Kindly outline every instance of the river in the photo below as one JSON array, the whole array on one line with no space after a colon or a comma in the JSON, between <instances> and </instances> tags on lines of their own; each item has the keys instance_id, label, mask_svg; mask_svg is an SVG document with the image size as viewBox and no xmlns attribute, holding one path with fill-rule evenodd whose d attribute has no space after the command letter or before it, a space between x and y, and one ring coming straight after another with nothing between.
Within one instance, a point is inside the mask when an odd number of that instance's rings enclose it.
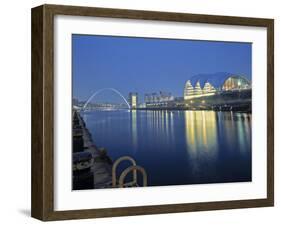
<instances>
[{"instance_id":1,"label":"river","mask_svg":"<svg viewBox=\"0 0 281 226\"><path fill-rule=\"evenodd\" d=\"M234 112L196 111L179 111L157 110L153 111L137 110L117 110L115 111L89 111L82 114L88 128L92 134L93 140L98 147L104 147L113 161L122 156L128 155L134 158L139 166L143 166L148 174L148 186L177 185L211 183L240 182L251 181L252 170L251 155L251 114ZM118 173L123 170L119 169Z\"/></svg>"}]
</instances>

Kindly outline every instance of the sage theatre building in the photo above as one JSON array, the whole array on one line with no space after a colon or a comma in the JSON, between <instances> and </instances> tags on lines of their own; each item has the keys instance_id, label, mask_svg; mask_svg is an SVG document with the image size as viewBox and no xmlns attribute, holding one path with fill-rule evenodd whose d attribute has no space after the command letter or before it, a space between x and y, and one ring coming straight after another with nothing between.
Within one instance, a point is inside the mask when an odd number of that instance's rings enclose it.
<instances>
[{"instance_id":1,"label":"sage theatre building","mask_svg":"<svg viewBox=\"0 0 281 226\"><path fill-rule=\"evenodd\" d=\"M244 76L225 72L218 72L220 73L208 74L199 74L191 77L190 79L186 81L184 89L184 100L187 100L201 97L205 97L226 92L240 91L247 90L251 89L251 81Z\"/></svg>"}]
</instances>

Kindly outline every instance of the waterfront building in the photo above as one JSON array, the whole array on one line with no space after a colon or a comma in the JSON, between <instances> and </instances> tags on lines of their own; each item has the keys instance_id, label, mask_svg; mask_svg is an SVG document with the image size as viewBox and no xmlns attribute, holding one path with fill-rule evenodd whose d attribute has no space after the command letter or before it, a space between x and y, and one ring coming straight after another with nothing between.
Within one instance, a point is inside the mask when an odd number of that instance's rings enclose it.
<instances>
[{"instance_id":1,"label":"waterfront building","mask_svg":"<svg viewBox=\"0 0 281 226\"><path fill-rule=\"evenodd\" d=\"M140 103L138 107L141 108L146 108L146 103Z\"/></svg>"},{"instance_id":2,"label":"waterfront building","mask_svg":"<svg viewBox=\"0 0 281 226\"><path fill-rule=\"evenodd\" d=\"M131 108L134 109L138 107L138 93L134 92L130 92L129 95L129 103Z\"/></svg>"},{"instance_id":3,"label":"waterfront building","mask_svg":"<svg viewBox=\"0 0 281 226\"><path fill-rule=\"evenodd\" d=\"M188 80L186 81L184 89L184 100L192 99L195 98L199 97L210 96L220 92L229 91L233 91L251 89L251 81L250 81L245 77L241 75L237 75L229 73L223 72L218 72L220 73L210 74L199 74L192 77Z\"/></svg>"},{"instance_id":4,"label":"waterfront building","mask_svg":"<svg viewBox=\"0 0 281 226\"><path fill-rule=\"evenodd\" d=\"M158 103L169 102L174 100L174 96L169 92L160 91L159 93L153 92L154 93L149 93L145 94L145 103L147 104Z\"/></svg>"},{"instance_id":5,"label":"waterfront building","mask_svg":"<svg viewBox=\"0 0 281 226\"><path fill-rule=\"evenodd\" d=\"M185 85L184 92L184 96L193 96L194 94L194 89L192 85L190 80L188 80Z\"/></svg>"},{"instance_id":6,"label":"waterfront building","mask_svg":"<svg viewBox=\"0 0 281 226\"><path fill-rule=\"evenodd\" d=\"M174 96L171 96L173 95L169 92L160 91L159 100L161 102L173 101L174 100Z\"/></svg>"},{"instance_id":7,"label":"waterfront building","mask_svg":"<svg viewBox=\"0 0 281 226\"><path fill-rule=\"evenodd\" d=\"M145 103L149 103L150 101L150 95L149 94L145 94L144 101L145 99Z\"/></svg>"},{"instance_id":8,"label":"waterfront building","mask_svg":"<svg viewBox=\"0 0 281 226\"><path fill-rule=\"evenodd\" d=\"M204 85L202 92L203 94L214 93L216 92L216 90L213 85L208 82L207 81Z\"/></svg>"},{"instance_id":9,"label":"waterfront building","mask_svg":"<svg viewBox=\"0 0 281 226\"><path fill-rule=\"evenodd\" d=\"M197 95L198 96L202 94L202 89L201 88L200 81L197 81L194 88L194 95Z\"/></svg>"}]
</instances>

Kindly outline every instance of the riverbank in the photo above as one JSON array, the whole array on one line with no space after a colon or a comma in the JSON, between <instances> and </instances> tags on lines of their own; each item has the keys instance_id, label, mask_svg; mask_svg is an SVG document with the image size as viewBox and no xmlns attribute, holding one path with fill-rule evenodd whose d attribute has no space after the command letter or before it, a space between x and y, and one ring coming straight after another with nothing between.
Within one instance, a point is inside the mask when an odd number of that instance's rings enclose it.
<instances>
[{"instance_id":1,"label":"riverbank","mask_svg":"<svg viewBox=\"0 0 281 226\"><path fill-rule=\"evenodd\" d=\"M166 107L156 108L158 107L144 108L126 109L125 108L119 109L89 109L84 112L99 111L106 111L106 112L123 110L130 111L194 111L194 112L198 111L202 111L211 112L209 111L218 112L227 112L242 113L246 113L251 114L252 112L251 107L250 110L248 106L244 107L242 106L238 107L234 107L230 108L229 106L220 106L222 107L206 108L194 108L192 109L184 107L180 108L181 107Z\"/></svg>"},{"instance_id":2,"label":"riverbank","mask_svg":"<svg viewBox=\"0 0 281 226\"><path fill-rule=\"evenodd\" d=\"M73 190L104 188L111 187L112 179L112 162L111 158L107 155L106 150L102 148L98 148L93 141L92 136L87 127L82 116L75 110L73 113L73 163Z\"/></svg>"},{"instance_id":3,"label":"riverbank","mask_svg":"<svg viewBox=\"0 0 281 226\"><path fill-rule=\"evenodd\" d=\"M155 108L157 107L143 108L137 108L132 110L147 111L207 111L228 112L247 113L252 113L251 107L250 110L247 104L247 106L240 106L236 107L230 106L221 106L211 107L205 108L207 107L195 108L177 107Z\"/></svg>"}]
</instances>

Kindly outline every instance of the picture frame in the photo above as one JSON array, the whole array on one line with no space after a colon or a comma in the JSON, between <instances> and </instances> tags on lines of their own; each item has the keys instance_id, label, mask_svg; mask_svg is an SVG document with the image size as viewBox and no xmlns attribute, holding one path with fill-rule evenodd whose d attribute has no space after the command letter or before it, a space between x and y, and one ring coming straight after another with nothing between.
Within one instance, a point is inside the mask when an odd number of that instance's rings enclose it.
<instances>
[{"instance_id":1,"label":"picture frame","mask_svg":"<svg viewBox=\"0 0 281 226\"><path fill-rule=\"evenodd\" d=\"M178 212L200 211L243 208L274 206L274 19L253 18L177 13L116 9L87 7L55 5L42 5L32 9L32 124L32 168L31 213L32 217L45 221L76 219L153 214L173 213ZM59 15L90 18L93 17L102 18L134 20L159 22L168 23L176 22L183 23L221 25L224 26L240 26L245 28L257 27L266 29L266 46L267 50L266 61L267 70L266 75L266 110L266 127L267 131L266 138L266 160L266 198L253 198L237 200L190 202L191 203L180 202L171 204L145 205L83 209L55 210L54 205L56 197L54 190L56 181L55 179L54 126L55 121L54 112L56 111L55 98L55 71L54 67L55 61L55 43L54 39L56 31L54 27L55 19Z\"/></svg>"}]
</instances>

